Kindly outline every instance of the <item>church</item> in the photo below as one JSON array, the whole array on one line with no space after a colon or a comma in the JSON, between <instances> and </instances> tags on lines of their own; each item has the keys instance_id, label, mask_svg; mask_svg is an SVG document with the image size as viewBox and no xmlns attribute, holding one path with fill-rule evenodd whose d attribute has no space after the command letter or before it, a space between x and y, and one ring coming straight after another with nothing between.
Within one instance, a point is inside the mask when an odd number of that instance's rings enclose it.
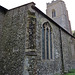
<instances>
[{"instance_id":1,"label":"church","mask_svg":"<svg viewBox=\"0 0 75 75\"><path fill-rule=\"evenodd\" d=\"M75 38L72 34L71 26L70 21L68 16L68 12L64 1L60 0L54 0L50 3L47 3L47 5L46 14L45 14L40 10L36 7L34 2L29 3L15 8L9 10L5 8L2 6L0 6L0 75L51 75L62 74L69 71L69 70L74 69L75 69Z\"/></svg>"}]
</instances>

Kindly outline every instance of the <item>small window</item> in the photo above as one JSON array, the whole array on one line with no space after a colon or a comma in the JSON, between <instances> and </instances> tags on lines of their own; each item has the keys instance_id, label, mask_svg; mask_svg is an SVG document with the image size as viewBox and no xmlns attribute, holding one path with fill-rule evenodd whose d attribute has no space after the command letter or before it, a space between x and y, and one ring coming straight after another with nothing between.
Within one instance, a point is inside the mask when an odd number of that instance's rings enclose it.
<instances>
[{"instance_id":1,"label":"small window","mask_svg":"<svg viewBox=\"0 0 75 75\"><path fill-rule=\"evenodd\" d=\"M52 18L55 17L56 17L56 12L53 8L52 13Z\"/></svg>"}]
</instances>

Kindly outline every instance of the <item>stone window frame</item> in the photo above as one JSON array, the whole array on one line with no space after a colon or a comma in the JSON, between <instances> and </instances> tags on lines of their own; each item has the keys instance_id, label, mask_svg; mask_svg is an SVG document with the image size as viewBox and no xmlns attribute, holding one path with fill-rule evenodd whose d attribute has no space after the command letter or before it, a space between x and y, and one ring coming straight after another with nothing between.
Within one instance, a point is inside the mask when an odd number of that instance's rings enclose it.
<instances>
[{"instance_id":1,"label":"stone window frame","mask_svg":"<svg viewBox=\"0 0 75 75\"><path fill-rule=\"evenodd\" d=\"M45 27L45 36L44 37L45 37L45 58L43 58L43 49L42 49L42 58L43 60L54 60L54 48L53 48L53 33L52 33L52 28L49 22L45 22L42 24L42 27L44 26ZM46 47L46 30L47 28L49 29L49 32L48 33L49 44L48 45L49 46L49 59L47 59L47 47ZM52 58L51 58L51 54L50 54L51 52L50 49L51 47L50 47L50 34L49 34L51 32L51 39L52 39ZM43 43L43 42L42 43ZM43 48L43 47L42 47Z\"/></svg>"},{"instance_id":2,"label":"stone window frame","mask_svg":"<svg viewBox=\"0 0 75 75\"><path fill-rule=\"evenodd\" d=\"M52 18L56 17L56 13L55 9L52 9Z\"/></svg>"}]
</instances>

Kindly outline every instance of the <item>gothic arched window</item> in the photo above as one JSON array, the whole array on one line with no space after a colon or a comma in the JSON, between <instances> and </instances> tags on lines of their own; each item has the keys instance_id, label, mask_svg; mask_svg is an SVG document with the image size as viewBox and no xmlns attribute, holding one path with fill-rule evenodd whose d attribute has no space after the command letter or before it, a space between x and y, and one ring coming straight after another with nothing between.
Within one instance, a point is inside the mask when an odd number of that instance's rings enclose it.
<instances>
[{"instance_id":1,"label":"gothic arched window","mask_svg":"<svg viewBox=\"0 0 75 75\"><path fill-rule=\"evenodd\" d=\"M53 8L52 13L52 18L55 17L56 17L56 12Z\"/></svg>"},{"instance_id":2,"label":"gothic arched window","mask_svg":"<svg viewBox=\"0 0 75 75\"><path fill-rule=\"evenodd\" d=\"M42 59L53 59L52 44L52 31L50 30L52 30L49 23L47 22L45 22L42 27Z\"/></svg>"}]
</instances>

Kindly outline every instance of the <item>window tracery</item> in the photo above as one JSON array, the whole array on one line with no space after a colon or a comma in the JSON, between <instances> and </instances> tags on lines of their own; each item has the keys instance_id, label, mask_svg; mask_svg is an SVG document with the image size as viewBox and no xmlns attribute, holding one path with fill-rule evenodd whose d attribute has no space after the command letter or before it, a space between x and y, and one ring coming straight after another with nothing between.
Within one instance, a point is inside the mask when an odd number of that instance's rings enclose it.
<instances>
[{"instance_id":1,"label":"window tracery","mask_svg":"<svg viewBox=\"0 0 75 75\"><path fill-rule=\"evenodd\" d=\"M49 23L47 22L45 22L42 27L42 59L53 59L52 46L52 31L50 30L52 30Z\"/></svg>"}]
</instances>

